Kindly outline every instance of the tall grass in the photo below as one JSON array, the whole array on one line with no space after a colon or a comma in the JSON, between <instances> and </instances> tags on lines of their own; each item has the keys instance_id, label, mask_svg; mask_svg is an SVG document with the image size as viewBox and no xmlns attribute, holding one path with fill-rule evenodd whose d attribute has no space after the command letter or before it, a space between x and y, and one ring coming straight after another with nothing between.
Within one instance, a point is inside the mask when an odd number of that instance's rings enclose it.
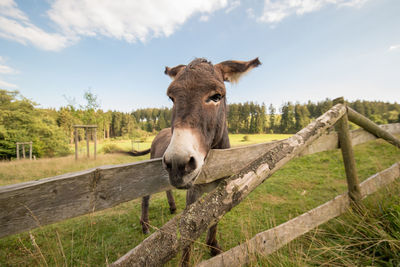
<instances>
[{"instance_id":1,"label":"tall grass","mask_svg":"<svg viewBox=\"0 0 400 267\"><path fill-rule=\"evenodd\" d=\"M0 239L0 266L103 266L114 261L138 244L147 236L142 234L139 221L140 215L140 200L134 200L106 210L71 219L27 232ZM336 150L297 158L292 161L255 190L239 205L226 214L219 224L218 239L225 250L235 246L260 232L280 224L345 192L346 188L345 176L340 151ZM394 221L397 226L398 211L399 199L394 197L399 191L388 193L384 190L382 200L374 200L374 196L366 200L368 208L369 201L373 204L368 216L377 215L376 219L355 219L350 215L346 215L323 226L308 235L298 239L269 257L265 258L254 256L252 266L301 266L326 264L332 266L349 266L352 262L356 265L365 263L354 253L363 247L338 242L346 236L349 241L354 240L359 244L367 231L357 227L364 221L371 225L372 232L386 237L377 245L371 247L377 251L385 251L396 247L399 236L388 228L398 229L388 225L388 221ZM64 172L74 171L79 168L90 168L94 164L116 164L132 158L115 154L100 155L95 163L91 160L75 162L73 158L48 159L47 163L31 162L27 161L0 163L1 180L11 176L7 183L28 180L34 174L38 178L59 174L60 169ZM380 140L356 146L355 151L356 162L359 175L362 180L400 160L399 149ZM152 196L150 206L150 223L157 229L174 216L169 213L169 208L164 192ZM204 235L196 243L192 262L197 262L209 257L208 250L204 243ZM178 211L182 211L185 205L185 191L174 190ZM386 261L383 256L368 254L370 259L376 259L371 265L378 265ZM356 232L363 232L357 240L353 237ZM390 212L378 213L379 210L390 210L384 207L391 207ZM168 266L175 266L178 259L174 259ZM345 225L340 228L340 222L348 218ZM258 139L251 134L250 141ZM19 168L13 169L13 164L17 164ZM28 167L20 174L26 163ZM385 205L385 195L389 205ZM346 224L354 223L352 228ZM375 229L384 229L383 233ZM400 188L398 183L393 188ZM381 237L372 236L374 240ZM44 175L39 173L41 168ZM350 261L353 254L355 259ZM243 135L238 140L243 140Z\"/></svg>"},{"instance_id":2,"label":"tall grass","mask_svg":"<svg viewBox=\"0 0 400 267\"><path fill-rule=\"evenodd\" d=\"M400 181L396 181L390 187L384 188L363 201L365 208L363 213L355 213L350 209L344 214L299 238L279 251L267 257L262 257L252 262L252 266L261 263L272 266L384 266L400 266Z\"/></svg>"},{"instance_id":3,"label":"tall grass","mask_svg":"<svg viewBox=\"0 0 400 267\"><path fill-rule=\"evenodd\" d=\"M148 159L148 156L132 157L116 153L118 154L98 154L96 161L92 158L80 157L76 162L74 156L70 156L55 158L47 158L35 160L4 161L0 161L0 186L44 178L63 174L92 168L97 166L119 164Z\"/></svg>"}]
</instances>

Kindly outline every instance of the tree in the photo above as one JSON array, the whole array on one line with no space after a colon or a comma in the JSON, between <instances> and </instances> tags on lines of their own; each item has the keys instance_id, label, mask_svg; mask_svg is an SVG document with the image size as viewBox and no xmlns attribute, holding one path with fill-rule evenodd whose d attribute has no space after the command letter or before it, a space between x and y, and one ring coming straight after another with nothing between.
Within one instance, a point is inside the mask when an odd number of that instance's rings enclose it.
<instances>
[{"instance_id":1,"label":"tree","mask_svg":"<svg viewBox=\"0 0 400 267\"><path fill-rule=\"evenodd\" d=\"M288 102L282 106L281 124L280 127L282 133L293 133L295 129L295 125L294 108L293 104L290 102Z\"/></svg>"},{"instance_id":2,"label":"tree","mask_svg":"<svg viewBox=\"0 0 400 267\"><path fill-rule=\"evenodd\" d=\"M306 106L304 105L300 105L298 102L295 106L295 130L298 131L300 130L309 124L310 120L310 114Z\"/></svg>"},{"instance_id":3,"label":"tree","mask_svg":"<svg viewBox=\"0 0 400 267\"><path fill-rule=\"evenodd\" d=\"M275 131L275 114L276 110L272 103L271 103L269 107L269 115L270 129L270 133L274 133Z\"/></svg>"},{"instance_id":4,"label":"tree","mask_svg":"<svg viewBox=\"0 0 400 267\"><path fill-rule=\"evenodd\" d=\"M54 156L63 155L69 152L68 142L69 138L59 126L56 121L57 115L56 110L46 109L41 109L35 108L36 104L20 95L18 91L14 91L0 90L0 158L9 159L16 156L16 142L22 142L33 141L33 154L38 157L45 156Z\"/></svg>"}]
</instances>

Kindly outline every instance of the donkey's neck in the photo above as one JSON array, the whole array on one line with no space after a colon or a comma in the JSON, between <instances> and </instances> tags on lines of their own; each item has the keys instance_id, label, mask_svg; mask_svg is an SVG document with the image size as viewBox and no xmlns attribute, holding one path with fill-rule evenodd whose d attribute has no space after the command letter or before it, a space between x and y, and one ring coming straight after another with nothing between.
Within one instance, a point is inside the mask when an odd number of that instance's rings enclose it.
<instances>
[{"instance_id":1,"label":"donkey's neck","mask_svg":"<svg viewBox=\"0 0 400 267\"><path fill-rule=\"evenodd\" d=\"M230 143L228 134L228 130L226 126L225 127L223 131L223 134L219 141L218 140L212 148L213 149L223 149L230 148Z\"/></svg>"}]
</instances>

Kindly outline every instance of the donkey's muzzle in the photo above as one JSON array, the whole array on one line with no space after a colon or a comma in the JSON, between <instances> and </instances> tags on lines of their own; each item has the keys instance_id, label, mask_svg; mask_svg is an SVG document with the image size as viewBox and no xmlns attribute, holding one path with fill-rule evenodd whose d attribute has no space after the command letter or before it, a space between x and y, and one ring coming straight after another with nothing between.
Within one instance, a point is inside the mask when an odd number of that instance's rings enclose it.
<instances>
[{"instance_id":1,"label":"donkey's muzzle","mask_svg":"<svg viewBox=\"0 0 400 267\"><path fill-rule=\"evenodd\" d=\"M163 155L163 165L169 174L171 186L172 185L177 188L187 188L187 184L191 181L190 177L195 175L192 174L197 168L198 165L196 161L195 157L188 155L182 156L178 156L174 155L174 157L170 157L167 155Z\"/></svg>"},{"instance_id":2,"label":"donkey's muzzle","mask_svg":"<svg viewBox=\"0 0 400 267\"><path fill-rule=\"evenodd\" d=\"M190 187L195 179L199 174L204 163L205 155L200 150L199 134L196 133L195 129L187 128L175 128L171 138L171 140L163 156L163 166L169 175L170 184L177 188L186 188Z\"/></svg>"}]
</instances>

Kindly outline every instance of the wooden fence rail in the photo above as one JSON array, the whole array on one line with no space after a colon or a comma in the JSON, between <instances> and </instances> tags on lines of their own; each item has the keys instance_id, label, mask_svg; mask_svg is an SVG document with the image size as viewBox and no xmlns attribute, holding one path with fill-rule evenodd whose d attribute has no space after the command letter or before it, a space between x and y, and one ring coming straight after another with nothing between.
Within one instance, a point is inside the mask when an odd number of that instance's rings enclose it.
<instances>
[{"instance_id":1,"label":"wooden fence rail","mask_svg":"<svg viewBox=\"0 0 400 267\"><path fill-rule=\"evenodd\" d=\"M109 166L104 166L79 172L71 173L44 179L0 187L0 237L25 231L41 226L112 207L124 202L147 195L173 188L169 185L167 173L163 170L160 158L141 162ZM286 140L221 150L212 150L207 158L205 165L196 183L205 183L233 175L263 154L274 146L282 143ZM305 155L338 148L338 141L337 134L333 132L319 138L302 151L300 155ZM377 138L364 130L359 129L351 133L353 145L363 143ZM400 123L387 125L381 125L380 127L392 134L400 134ZM216 159L233 159L222 161Z\"/></svg>"},{"instance_id":2,"label":"wooden fence rail","mask_svg":"<svg viewBox=\"0 0 400 267\"><path fill-rule=\"evenodd\" d=\"M231 267L240 266L250 263L253 255L260 255L265 256L271 254L291 241L335 217L347 211L350 203L350 198L348 194L344 193L325 203L305 213L278 226L263 232L257 234L252 238L246 242L210 259L204 261L198 264L197 267L218 266L227 266ZM389 184L400 177L400 162L394 164L389 168L371 176L360 184L360 190L362 199L375 192L379 189Z\"/></svg>"},{"instance_id":3,"label":"wooden fence rail","mask_svg":"<svg viewBox=\"0 0 400 267\"><path fill-rule=\"evenodd\" d=\"M184 211L173 218L129 252L115 262L111 266L158 266L172 259L180 250L186 247L199 237L209 226L218 222L221 217L238 204L251 192L266 179L292 159L300 154L321 135L343 118L347 120L348 109L344 104L337 104L313 122L290 138L274 143L269 149L265 151L254 160L228 178L223 180L214 191L204 196L188 207ZM351 156L352 151L349 133L345 133L347 140L346 148L342 147L342 153ZM381 130L379 127L367 130L377 136ZM390 141L387 137L392 136L394 140L398 140L388 133L384 139ZM221 161L230 161L235 162L236 159L225 159ZM348 179L354 179L354 175L348 175ZM348 125L343 125L340 130L343 134L343 128ZM352 203L356 203L357 199L352 199ZM340 144L344 146L342 138ZM363 116L359 114L355 116Z\"/></svg>"}]
</instances>

